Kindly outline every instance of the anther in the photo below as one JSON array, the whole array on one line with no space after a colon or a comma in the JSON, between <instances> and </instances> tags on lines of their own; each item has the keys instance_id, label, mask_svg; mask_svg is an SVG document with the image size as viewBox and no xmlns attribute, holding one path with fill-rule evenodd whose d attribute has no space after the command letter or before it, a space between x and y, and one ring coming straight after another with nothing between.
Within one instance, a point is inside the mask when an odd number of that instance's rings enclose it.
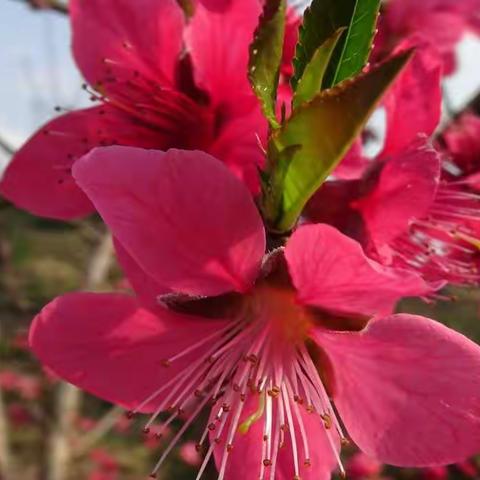
<instances>
[{"instance_id":1,"label":"anther","mask_svg":"<svg viewBox=\"0 0 480 480\"><path fill-rule=\"evenodd\" d=\"M272 465L272 461L269 459L264 459L263 461L263 465L266 467L268 467Z\"/></svg>"},{"instance_id":2,"label":"anther","mask_svg":"<svg viewBox=\"0 0 480 480\"><path fill-rule=\"evenodd\" d=\"M150 428L148 427L144 427L142 430L144 434L148 435L150 432Z\"/></svg>"},{"instance_id":3,"label":"anther","mask_svg":"<svg viewBox=\"0 0 480 480\"><path fill-rule=\"evenodd\" d=\"M327 430L331 428L332 424L332 420L329 414L327 413L323 414L320 414L320 416L324 423L324 425Z\"/></svg>"},{"instance_id":4,"label":"anther","mask_svg":"<svg viewBox=\"0 0 480 480\"><path fill-rule=\"evenodd\" d=\"M128 419L132 419L134 417L134 413L131 411L127 411L126 413L125 411L125 415Z\"/></svg>"},{"instance_id":5,"label":"anther","mask_svg":"<svg viewBox=\"0 0 480 480\"><path fill-rule=\"evenodd\" d=\"M161 361L161 365L164 367L170 367L171 365L171 361L167 359L165 359Z\"/></svg>"},{"instance_id":6,"label":"anther","mask_svg":"<svg viewBox=\"0 0 480 480\"><path fill-rule=\"evenodd\" d=\"M227 453L229 453L233 450L233 446L232 444L228 444L227 443L226 448Z\"/></svg>"},{"instance_id":7,"label":"anther","mask_svg":"<svg viewBox=\"0 0 480 480\"><path fill-rule=\"evenodd\" d=\"M306 467L310 467L311 465L311 460L308 458L304 460L304 466Z\"/></svg>"}]
</instances>

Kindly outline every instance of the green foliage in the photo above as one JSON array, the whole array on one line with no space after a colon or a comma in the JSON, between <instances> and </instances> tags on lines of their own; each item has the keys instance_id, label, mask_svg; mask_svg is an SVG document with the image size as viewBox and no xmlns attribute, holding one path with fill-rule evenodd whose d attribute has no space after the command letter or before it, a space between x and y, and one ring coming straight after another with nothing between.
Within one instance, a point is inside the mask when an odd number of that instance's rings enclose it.
<instances>
[{"instance_id":1,"label":"green foliage","mask_svg":"<svg viewBox=\"0 0 480 480\"><path fill-rule=\"evenodd\" d=\"M250 54L248 76L253 89L261 103L263 112L273 128L277 128L279 125L275 114L276 96L283 49L283 44L285 24L286 0L268 0L265 4L263 13L254 36L254 39L250 47Z\"/></svg>"},{"instance_id":2,"label":"green foliage","mask_svg":"<svg viewBox=\"0 0 480 480\"><path fill-rule=\"evenodd\" d=\"M306 66L301 77L298 82L294 93L293 106L295 108L299 105L310 100L321 90L322 82L333 52L345 28L340 28L321 45L317 48L310 61Z\"/></svg>"},{"instance_id":3,"label":"green foliage","mask_svg":"<svg viewBox=\"0 0 480 480\"><path fill-rule=\"evenodd\" d=\"M295 72L292 78L292 86L295 90L306 69L318 48L322 45L340 29L348 29L346 35L338 39L336 47L331 57L326 74L323 79L323 88L328 88L358 73L366 65L371 48L380 4L380 0L314 0L309 8L305 11L303 23L301 28L294 61Z\"/></svg>"},{"instance_id":4,"label":"green foliage","mask_svg":"<svg viewBox=\"0 0 480 480\"><path fill-rule=\"evenodd\" d=\"M347 152L354 140L360 133L365 123L386 90L411 56L411 51L407 51L374 68L369 72L343 82L334 88L320 92L310 102L303 104L295 110L291 117L272 137L270 141L275 143L275 148L269 151L277 151L276 166L271 184L281 191L281 195L272 195L280 200L264 212L272 230L279 232L286 232L294 226L306 202L320 186ZM295 150L292 155L284 156L283 152L288 148L290 152L293 146ZM278 175L282 176L280 182L274 178Z\"/></svg>"},{"instance_id":5,"label":"green foliage","mask_svg":"<svg viewBox=\"0 0 480 480\"><path fill-rule=\"evenodd\" d=\"M380 4L380 0L357 0L355 6L349 28L346 36L339 44L332 57L332 60L324 82L324 87L330 87L358 73L364 67L367 62L372 46Z\"/></svg>"},{"instance_id":6,"label":"green foliage","mask_svg":"<svg viewBox=\"0 0 480 480\"><path fill-rule=\"evenodd\" d=\"M295 90L299 81L302 77L305 69L311 60L318 48L337 32L340 28L348 28L355 8L356 0L313 0L311 4L306 10L304 14L302 26L300 27L299 38L293 62L294 66L294 74L291 80L292 87Z\"/></svg>"}]
</instances>

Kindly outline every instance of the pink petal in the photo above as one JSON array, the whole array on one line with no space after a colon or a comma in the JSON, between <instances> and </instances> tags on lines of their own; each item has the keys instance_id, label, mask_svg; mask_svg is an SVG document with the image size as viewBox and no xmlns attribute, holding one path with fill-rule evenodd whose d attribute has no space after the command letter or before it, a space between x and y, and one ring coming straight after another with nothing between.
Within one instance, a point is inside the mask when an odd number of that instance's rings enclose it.
<instances>
[{"instance_id":1,"label":"pink petal","mask_svg":"<svg viewBox=\"0 0 480 480\"><path fill-rule=\"evenodd\" d=\"M437 126L440 119L441 111L442 95L440 83L441 77L441 62L436 52L427 42L416 39L408 39L400 44L395 51L399 52L415 46L416 52L410 62L396 80L387 93L384 102L387 118L387 131L384 149L382 156L402 151L406 147L420 135L431 136Z\"/></svg>"},{"instance_id":2,"label":"pink petal","mask_svg":"<svg viewBox=\"0 0 480 480\"><path fill-rule=\"evenodd\" d=\"M62 115L43 126L20 150L9 165L0 184L0 193L17 206L36 215L60 219L70 219L83 216L93 212L94 208L89 200L71 177L71 168L75 160L97 146L115 143L130 144L146 147L158 145L159 137L155 132L133 123L132 119L115 109L108 106L99 106Z\"/></svg>"},{"instance_id":3,"label":"pink petal","mask_svg":"<svg viewBox=\"0 0 480 480\"><path fill-rule=\"evenodd\" d=\"M141 301L148 306L158 306L158 296L171 292L167 287L159 284L145 271L141 267L131 256L118 240L114 238L114 245L117 259L131 286Z\"/></svg>"},{"instance_id":4,"label":"pink petal","mask_svg":"<svg viewBox=\"0 0 480 480\"><path fill-rule=\"evenodd\" d=\"M163 85L173 84L175 66L182 47L182 32L185 20L182 10L175 0L102 0L72 0L69 5L73 31L73 53L79 67L88 82L93 86L111 76L132 77L137 72Z\"/></svg>"},{"instance_id":5,"label":"pink petal","mask_svg":"<svg viewBox=\"0 0 480 480\"><path fill-rule=\"evenodd\" d=\"M471 173L477 173L480 169L480 117L472 113L467 112L451 123L448 127L442 134L442 139L445 145L449 158L455 165L461 169L462 174Z\"/></svg>"},{"instance_id":6,"label":"pink petal","mask_svg":"<svg viewBox=\"0 0 480 480\"><path fill-rule=\"evenodd\" d=\"M351 437L364 452L385 463L401 466L419 466L444 465L462 460L478 452L480 441L480 348L462 335L430 319L406 314L398 314L372 322L365 330L356 334L329 333L318 330L314 333L315 339L327 353L333 365L335 384L333 397L341 417Z\"/></svg>"},{"instance_id":7,"label":"pink petal","mask_svg":"<svg viewBox=\"0 0 480 480\"><path fill-rule=\"evenodd\" d=\"M298 421L293 413L300 472L301 480L330 480L332 472L337 465L335 456L328 441L322 421L318 415L307 413L304 407L298 407L304 425L309 444L309 456L311 463L310 467L305 466L303 462L307 459ZM261 418L252 424L247 433L236 432L233 442L233 448L228 455L226 469L225 480L243 480L247 478L259 478L261 466L264 459L262 455L263 439L263 432L265 417ZM289 432L285 432L285 444L279 451L276 468L275 480L291 480L294 476L294 469L292 444ZM224 430L214 451L214 456L217 469L221 468L222 460L226 450L226 441L228 430ZM258 396L250 396L246 401L239 422L239 426L258 409ZM209 422L213 422L218 409L213 408ZM217 435L217 430L213 430L210 435L211 442ZM339 449L338 437L333 441L338 451ZM269 477L271 467L266 467L265 471Z\"/></svg>"},{"instance_id":8,"label":"pink petal","mask_svg":"<svg viewBox=\"0 0 480 480\"><path fill-rule=\"evenodd\" d=\"M342 234L329 225L319 224L300 227L291 237L285 249L285 255L293 282L298 292L299 302L337 312L352 313L366 315L376 315L390 313L398 300L404 296L422 295L431 290L419 276L411 272L385 267L366 257L361 247L357 242Z\"/></svg>"},{"instance_id":9,"label":"pink petal","mask_svg":"<svg viewBox=\"0 0 480 480\"><path fill-rule=\"evenodd\" d=\"M223 11L228 8L230 8L230 6L232 2L232 0L198 0L199 4L200 3L206 8L210 10L217 11Z\"/></svg>"},{"instance_id":10,"label":"pink petal","mask_svg":"<svg viewBox=\"0 0 480 480\"><path fill-rule=\"evenodd\" d=\"M361 213L370 237L375 247L380 252L383 246L398 236L407 232L411 219L424 217L433 203L440 180L440 157L434 150L427 146L412 145L404 152L393 156L387 159L374 189L366 196L350 204Z\"/></svg>"},{"instance_id":11,"label":"pink petal","mask_svg":"<svg viewBox=\"0 0 480 480\"><path fill-rule=\"evenodd\" d=\"M302 22L302 18L293 7L287 7L286 17L285 32L283 48L283 53L281 71L283 75L290 77L293 73L293 57L294 59L296 45L298 40L299 28Z\"/></svg>"},{"instance_id":12,"label":"pink petal","mask_svg":"<svg viewBox=\"0 0 480 480\"><path fill-rule=\"evenodd\" d=\"M265 248L265 235L262 223L253 201L245 186L229 172L221 162L203 152L172 150L164 152L126 147L111 147L95 150L77 162L73 171L74 177L90 198L118 240L140 267L160 285L164 285L175 291L197 295L215 295L231 290L245 291L254 283Z\"/></svg>"},{"instance_id":13,"label":"pink petal","mask_svg":"<svg viewBox=\"0 0 480 480\"><path fill-rule=\"evenodd\" d=\"M352 146L345 156L335 169L333 173L334 177L343 180L353 180L361 178L370 162L368 158L363 155L362 141L360 137Z\"/></svg>"},{"instance_id":14,"label":"pink petal","mask_svg":"<svg viewBox=\"0 0 480 480\"><path fill-rule=\"evenodd\" d=\"M215 107L222 106L224 117L230 115L234 112L248 112L257 102L250 87L247 77L247 70L250 44L261 12L261 3L257 0L243 0L241 1L231 1L228 8L215 11L207 9L202 2L196 6L195 13L186 28L185 35L185 42L193 61L195 78L198 85L207 91Z\"/></svg>"},{"instance_id":15,"label":"pink petal","mask_svg":"<svg viewBox=\"0 0 480 480\"><path fill-rule=\"evenodd\" d=\"M317 192L312 197L307 204L304 213L309 222L316 223L325 223L333 226L346 235L358 241L363 245L366 243L364 222L359 212L351 207L352 203L357 200L364 187L364 180L333 180L325 182Z\"/></svg>"},{"instance_id":16,"label":"pink petal","mask_svg":"<svg viewBox=\"0 0 480 480\"><path fill-rule=\"evenodd\" d=\"M225 122L218 136L213 144L209 149L209 153L225 162L232 172L244 182L253 194L258 194L260 190L258 170L264 166L265 160L265 155L262 150L262 145L266 145L267 131L267 122L259 107L255 106L248 114L236 117Z\"/></svg>"},{"instance_id":17,"label":"pink petal","mask_svg":"<svg viewBox=\"0 0 480 480\"><path fill-rule=\"evenodd\" d=\"M108 401L130 408L135 407L184 368L205 350L200 348L180 359L174 361L169 368L162 366L162 361L178 353L222 327L222 322L206 321L198 318L180 316L159 308L154 312L139 307L134 298L126 295L117 294L73 293L59 297L46 306L35 318L30 333L30 344L38 358L61 378ZM145 411L153 410L159 402L158 397L145 407Z\"/></svg>"}]
</instances>

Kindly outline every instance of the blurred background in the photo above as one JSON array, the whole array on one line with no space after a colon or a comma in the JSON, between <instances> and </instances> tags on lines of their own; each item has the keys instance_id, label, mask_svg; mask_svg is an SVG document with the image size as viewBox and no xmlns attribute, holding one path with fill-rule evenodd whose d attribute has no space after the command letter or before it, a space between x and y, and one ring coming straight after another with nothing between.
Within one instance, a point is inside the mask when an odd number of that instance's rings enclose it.
<instances>
[{"instance_id":1,"label":"blurred background","mask_svg":"<svg viewBox=\"0 0 480 480\"><path fill-rule=\"evenodd\" d=\"M121 274L113 259L111 242L100 221L95 217L73 222L53 222L33 217L0 199L0 480L137 480L145 478L160 455L163 440L153 439L142 434L141 420L128 420L122 411L57 380L50 372L43 370L30 354L27 343L28 327L33 315L54 296L76 289L105 290L124 287ZM88 104L88 96L81 87L82 81L69 52L70 34L66 5L45 0L0 0L0 173L4 169L17 148L44 122L65 109L77 108ZM454 73L445 79L445 102L446 120L461 111L477 95L480 84L480 41L467 30L455 47L458 65ZM383 466L351 449L346 464L349 479L413 479L480 478L480 461L476 459L446 468L400 471ZM439 302L435 305L410 301L400 305L400 309L425 314L452 326L480 342L480 293L472 288L446 293L456 295L456 302ZM193 440L204 427L200 421L170 457L159 479L193 479L201 458ZM205 478L217 478L212 465ZM296 7L301 8L304 2L297 2Z\"/></svg>"}]
</instances>

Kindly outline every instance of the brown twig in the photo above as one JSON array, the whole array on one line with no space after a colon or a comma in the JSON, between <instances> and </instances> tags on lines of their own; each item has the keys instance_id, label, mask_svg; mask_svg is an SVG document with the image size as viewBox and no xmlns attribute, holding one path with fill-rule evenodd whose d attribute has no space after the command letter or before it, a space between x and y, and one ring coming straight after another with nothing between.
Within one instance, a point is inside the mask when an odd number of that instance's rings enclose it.
<instances>
[{"instance_id":1,"label":"brown twig","mask_svg":"<svg viewBox=\"0 0 480 480\"><path fill-rule=\"evenodd\" d=\"M89 451L104 435L108 433L115 424L119 418L123 415L124 411L121 407L115 406L110 409L105 415L98 420L94 428L83 436L76 445L74 455L77 458L82 456L89 452Z\"/></svg>"},{"instance_id":2,"label":"brown twig","mask_svg":"<svg viewBox=\"0 0 480 480\"><path fill-rule=\"evenodd\" d=\"M8 156L13 156L15 152L15 148L7 141L2 137L0 135L0 149L4 151Z\"/></svg>"},{"instance_id":3,"label":"brown twig","mask_svg":"<svg viewBox=\"0 0 480 480\"><path fill-rule=\"evenodd\" d=\"M67 4L63 3L62 1L56 0L16 0L21 1L28 4L31 8L39 10L49 10L57 12L64 15L68 15L69 12Z\"/></svg>"},{"instance_id":4,"label":"brown twig","mask_svg":"<svg viewBox=\"0 0 480 480\"><path fill-rule=\"evenodd\" d=\"M13 480L14 478L11 449L9 441L10 438L9 433L9 428L6 410L1 389L0 390L0 478L3 480Z\"/></svg>"}]
</instances>

